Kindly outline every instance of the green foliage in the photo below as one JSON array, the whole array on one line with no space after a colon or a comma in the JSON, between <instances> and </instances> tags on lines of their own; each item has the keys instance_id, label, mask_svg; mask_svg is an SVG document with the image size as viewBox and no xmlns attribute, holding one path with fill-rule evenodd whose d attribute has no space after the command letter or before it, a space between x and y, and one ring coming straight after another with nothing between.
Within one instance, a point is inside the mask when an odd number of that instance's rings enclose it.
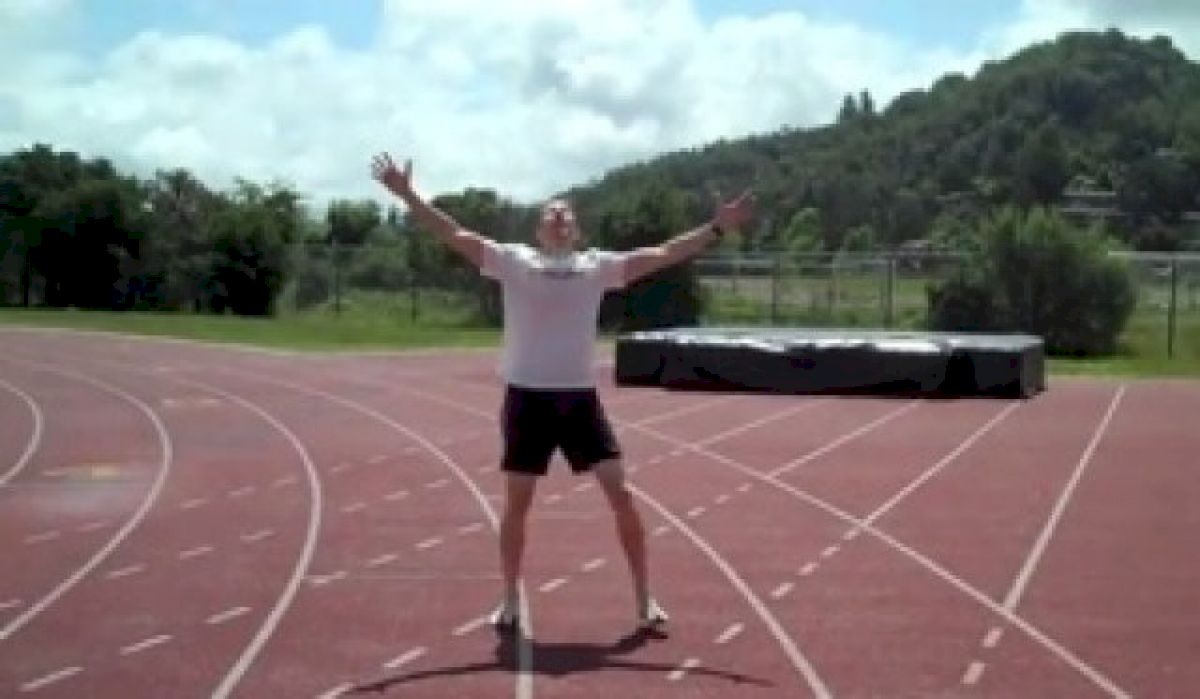
<instances>
[{"instance_id":1,"label":"green foliage","mask_svg":"<svg viewBox=\"0 0 1200 699\"><path fill-rule=\"evenodd\" d=\"M1134 285L1124 263L1108 255L1110 243L1099 229L1078 229L1048 209L1036 208L1028 212L1006 207L987 222L981 232L981 247L971 256L966 272L930 289L930 321L934 330L1021 331L1044 337L1048 351L1055 354L1088 355L1111 353L1134 306Z\"/></svg>"}]
</instances>

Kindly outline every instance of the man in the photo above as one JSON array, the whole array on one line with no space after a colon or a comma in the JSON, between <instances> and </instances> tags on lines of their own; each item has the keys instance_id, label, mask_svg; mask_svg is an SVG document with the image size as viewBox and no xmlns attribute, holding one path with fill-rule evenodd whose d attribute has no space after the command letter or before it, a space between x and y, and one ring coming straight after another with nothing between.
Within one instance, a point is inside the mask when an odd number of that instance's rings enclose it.
<instances>
[{"instance_id":1,"label":"man","mask_svg":"<svg viewBox=\"0 0 1200 699\"><path fill-rule=\"evenodd\" d=\"M515 629L518 625L520 569L527 518L538 478L546 473L553 452L560 447L574 473L593 472L614 513L619 538L630 567L638 624L646 628L665 624L668 616L650 594L644 528L625 480L620 449L597 396L593 371L597 313L604 293L695 256L750 218L752 201L748 191L732 201L719 203L714 219L659 245L621 253L579 249L582 236L569 203L555 198L543 207L536 232L536 246L498 243L469 230L419 196L413 188L411 160L399 170L386 152L373 159L373 176L406 204L414 217L444 243L502 285L504 317L502 373L508 386L500 419L505 447L500 468L506 473L506 503L500 526L500 553L504 586L502 602L491 619L498 628Z\"/></svg>"}]
</instances>

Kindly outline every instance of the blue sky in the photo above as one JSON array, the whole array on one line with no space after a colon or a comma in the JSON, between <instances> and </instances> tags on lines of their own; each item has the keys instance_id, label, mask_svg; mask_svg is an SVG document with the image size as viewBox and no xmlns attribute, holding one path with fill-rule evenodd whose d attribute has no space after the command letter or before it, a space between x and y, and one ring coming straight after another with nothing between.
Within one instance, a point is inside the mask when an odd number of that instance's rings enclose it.
<instances>
[{"instance_id":1,"label":"blue sky","mask_svg":"<svg viewBox=\"0 0 1200 699\"><path fill-rule=\"evenodd\" d=\"M236 177L289 182L318 203L336 197L379 196L366 174L371 154L384 149L414 160L417 183L429 193L487 186L522 201L532 201L597 177L613 167L721 139L828 123L846 93L868 89L881 107L900 92L925 87L947 72L971 73L980 65L1067 30L1118 28L1141 37L1165 32L1190 56L1200 56L1200 2L1191 0L374 0L0 0L0 64L20 68L0 73L0 153L42 142L110 160L145 177L160 168L186 167L216 188L228 187Z\"/></svg>"}]
</instances>

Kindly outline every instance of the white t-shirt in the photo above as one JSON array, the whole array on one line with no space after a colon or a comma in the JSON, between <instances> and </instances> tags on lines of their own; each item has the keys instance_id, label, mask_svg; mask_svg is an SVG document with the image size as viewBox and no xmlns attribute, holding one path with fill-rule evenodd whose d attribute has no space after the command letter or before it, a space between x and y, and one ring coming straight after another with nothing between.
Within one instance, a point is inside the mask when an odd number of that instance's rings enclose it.
<instances>
[{"instance_id":1,"label":"white t-shirt","mask_svg":"<svg viewBox=\"0 0 1200 699\"><path fill-rule=\"evenodd\" d=\"M501 374L509 384L532 388L555 389L587 388L594 386L593 364L599 306L607 290L624 287L626 253L591 250L572 253L563 257L549 256L526 244L505 244L485 240L481 273L500 282L503 290L504 340Z\"/></svg>"}]
</instances>

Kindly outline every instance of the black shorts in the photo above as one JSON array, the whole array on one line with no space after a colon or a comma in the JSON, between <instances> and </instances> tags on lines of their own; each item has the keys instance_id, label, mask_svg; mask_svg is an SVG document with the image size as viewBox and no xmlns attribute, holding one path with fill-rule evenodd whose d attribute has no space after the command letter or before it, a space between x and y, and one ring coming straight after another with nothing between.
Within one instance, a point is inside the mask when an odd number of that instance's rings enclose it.
<instances>
[{"instance_id":1,"label":"black shorts","mask_svg":"<svg viewBox=\"0 0 1200 699\"><path fill-rule=\"evenodd\" d=\"M574 473L585 472L597 463L621 456L619 446L594 389L553 390L524 388L510 385L506 392L500 421L504 444L501 466L503 470L544 476L554 450L561 448Z\"/></svg>"}]
</instances>

